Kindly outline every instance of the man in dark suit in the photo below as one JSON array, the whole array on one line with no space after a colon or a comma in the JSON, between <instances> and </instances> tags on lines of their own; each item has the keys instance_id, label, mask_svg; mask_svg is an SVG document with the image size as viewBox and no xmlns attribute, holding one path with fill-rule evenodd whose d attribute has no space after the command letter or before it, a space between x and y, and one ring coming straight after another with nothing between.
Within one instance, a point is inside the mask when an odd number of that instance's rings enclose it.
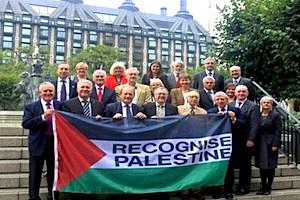
<instances>
[{"instance_id":1,"label":"man in dark suit","mask_svg":"<svg viewBox=\"0 0 300 200\"><path fill-rule=\"evenodd\" d=\"M210 76L206 76L205 78L204 76L202 83L203 81L204 88L201 90L199 92L200 95L199 106L207 111L207 110L214 107L214 100L213 102L214 96L214 92L213 87L214 89L215 82L214 78Z\"/></svg>"},{"instance_id":2,"label":"man in dark suit","mask_svg":"<svg viewBox=\"0 0 300 200\"><path fill-rule=\"evenodd\" d=\"M251 79L245 78L241 76L241 67L239 66L232 66L230 69L230 73L232 78L225 80L224 85L225 87L228 83L232 83L236 86L240 85L244 85L247 86L249 93L248 97L247 98L252 101L254 101L256 96L255 88L253 84Z\"/></svg>"},{"instance_id":3,"label":"man in dark suit","mask_svg":"<svg viewBox=\"0 0 300 200\"><path fill-rule=\"evenodd\" d=\"M185 69L185 66L183 62L178 60L179 61L175 61L171 63L170 67L172 72L167 78L168 82L168 86L170 90L174 88L180 87L179 86L179 78L180 74L184 73Z\"/></svg>"},{"instance_id":4,"label":"man in dark suit","mask_svg":"<svg viewBox=\"0 0 300 200\"><path fill-rule=\"evenodd\" d=\"M52 200L52 190L54 178L54 138L52 128L52 116L55 110L59 109L59 102L53 100L55 91L54 85L49 82L45 82L40 84L39 88L39 92L40 100L37 101L25 106L24 114L22 123L22 127L29 130L28 142L29 152L29 200L40 200L39 191L44 162L46 159L47 168L48 200Z\"/></svg>"},{"instance_id":5,"label":"man in dark suit","mask_svg":"<svg viewBox=\"0 0 300 200\"><path fill-rule=\"evenodd\" d=\"M240 170L239 175L239 182L236 194L243 195L249 193L251 180L251 160L254 143L255 138L257 134L259 121L260 121L259 112L259 108L256 104L246 98L249 94L248 89L245 85L238 85L235 91L236 101L230 103L230 106L238 107L241 111L241 115L244 117L244 122L238 123L236 125L239 133L238 136L238 141L239 155L238 161L239 159L239 166Z\"/></svg>"},{"instance_id":6,"label":"man in dark suit","mask_svg":"<svg viewBox=\"0 0 300 200\"><path fill-rule=\"evenodd\" d=\"M95 70L93 74L93 78L94 86L92 90L91 98L93 98L103 103L103 104L105 108L107 104L116 102L116 95L115 91L109 88L105 87L104 82L105 84L106 72L103 70Z\"/></svg>"},{"instance_id":7,"label":"man in dark suit","mask_svg":"<svg viewBox=\"0 0 300 200\"><path fill-rule=\"evenodd\" d=\"M236 128L236 123L244 122L241 115L240 114L240 109L232 106L228 105L228 98L227 94L221 91L218 91L214 96L214 100L216 107L214 107L208 110L208 113L213 113L223 115L227 115L229 116L231 120L232 130L232 152L228 165L227 171L224 182L224 195L225 199L233 199L233 194L234 174L235 162L237 162L236 158L240 153L238 148L237 147L238 137L237 137L239 133ZM214 192L213 197L215 198L219 198L221 189L220 187L214 187Z\"/></svg>"},{"instance_id":8,"label":"man in dark suit","mask_svg":"<svg viewBox=\"0 0 300 200\"><path fill-rule=\"evenodd\" d=\"M194 88L200 91L201 90L204 88L203 82L203 78L207 76L210 76L214 78L215 80L214 90L217 91L222 91L224 88L224 77L220 73L216 72L214 68L215 68L216 62L214 58L209 57L205 59L204 63L205 71L199 73L194 76L194 81L193 88Z\"/></svg>"},{"instance_id":9,"label":"man in dark suit","mask_svg":"<svg viewBox=\"0 0 300 200\"><path fill-rule=\"evenodd\" d=\"M76 89L76 83L70 79L69 75L70 71L70 66L67 64L59 64L57 68L57 72L58 78L52 82L55 87L55 94L54 98L55 100L63 102L64 101L77 96Z\"/></svg>"},{"instance_id":10,"label":"man in dark suit","mask_svg":"<svg viewBox=\"0 0 300 200\"><path fill-rule=\"evenodd\" d=\"M79 80L77 84L77 90L78 96L66 101L62 103L61 108L64 111L73 113L80 114L87 116L94 116L99 119L103 113L104 109L104 108L103 104L98 102L97 100L90 98L92 91L92 82L88 80Z\"/></svg>"},{"instance_id":11,"label":"man in dark suit","mask_svg":"<svg viewBox=\"0 0 300 200\"><path fill-rule=\"evenodd\" d=\"M128 85L123 87L120 92L120 100L122 101L113 103L107 105L105 110L104 113L105 117L111 117L114 119L122 119L125 117L130 118L128 117L132 117L138 119L145 119L146 115L142 113L143 109L139 106L133 103L132 102L134 98L135 92L135 88L131 86Z\"/></svg>"},{"instance_id":12,"label":"man in dark suit","mask_svg":"<svg viewBox=\"0 0 300 200\"><path fill-rule=\"evenodd\" d=\"M154 90L154 94L155 102L150 103L146 104L143 105L144 111L145 115L146 113L147 118L158 118L172 115L176 115L178 114L178 110L177 107L169 103L166 103L168 98L168 91L167 89L163 87L159 87Z\"/></svg>"}]
</instances>

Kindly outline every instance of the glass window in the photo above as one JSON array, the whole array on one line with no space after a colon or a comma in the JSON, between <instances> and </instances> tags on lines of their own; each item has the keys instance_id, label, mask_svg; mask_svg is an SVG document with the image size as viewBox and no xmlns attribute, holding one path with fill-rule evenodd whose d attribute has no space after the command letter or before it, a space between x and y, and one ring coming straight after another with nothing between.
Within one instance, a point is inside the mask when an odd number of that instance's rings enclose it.
<instances>
[{"instance_id":1,"label":"glass window","mask_svg":"<svg viewBox=\"0 0 300 200\"><path fill-rule=\"evenodd\" d=\"M22 31L22 35L25 35L30 36L31 34L31 29L25 28L23 28Z\"/></svg>"},{"instance_id":2,"label":"glass window","mask_svg":"<svg viewBox=\"0 0 300 200\"><path fill-rule=\"evenodd\" d=\"M63 46L58 46L57 44L56 48L56 52L59 53L64 53L65 51L65 47Z\"/></svg>"},{"instance_id":3,"label":"glass window","mask_svg":"<svg viewBox=\"0 0 300 200\"><path fill-rule=\"evenodd\" d=\"M64 56L60 55L56 55L55 59L56 61L56 63L60 63L64 62Z\"/></svg>"},{"instance_id":4,"label":"glass window","mask_svg":"<svg viewBox=\"0 0 300 200\"><path fill-rule=\"evenodd\" d=\"M90 38L89 36L90 42L97 42L98 37L97 36L97 32L93 31L90 32Z\"/></svg>"},{"instance_id":5,"label":"glass window","mask_svg":"<svg viewBox=\"0 0 300 200\"><path fill-rule=\"evenodd\" d=\"M7 48L11 49L12 48L12 44L14 43L7 41L3 41L3 48Z\"/></svg>"},{"instance_id":6,"label":"glass window","mask_svg":"<svg viewBox=\"0 0 300 200\"><path fill-rule=\"evenodd\" d=\"M40 29L40 36L47 37L48 37L49 32L48 27L44 26L41 26Z\"/></svg>"},{"instance_id":7,"label":"glass window","mask_svg":"<svg viewBox=\"0 0 300 200\"><path fill-rule=\"evenodd\" d=\"M177 40L176 42L175 40L175 50L181 50L182 48L182 42Z\"/></svg>"},{"instance_id":8,"label":"glass window","mask_svg":"<svg viewBox=\"0 0 300 200\"><path fill-rule=\"evenodd\" d=\"M192 42L188 42L188 51L190 51L194 52L195 50L195 44Z\"/></svg>"},{"instance_id":9,"label":"glass window","mask_svg":"<svg viewBox=\"0 0 300 200\"><path fill-rule=\"evenodd\" d=\"M155 48L156 46L156 42L155 38L150 38L149 37L148 42L149 47L151 47Z\"/></svg>"},{"instance_id":10,"label":"glass window","mask_svg":"<svg viewBox=\"0 0 300 200\"><path fill-rule=\"evenodd\" d=\"M13 19L14 16L13 13L5 13L4 18L7 19Z\"/></svg>"},{"instance_id":11,"label":"glass window","mask_svg":"<svg viewBox=\"0 0 300 200\"><path fill-rule=\"evenodd\" d=\"M80 33L74 33L73 35L73 39L76 40L81 40L82 34Z\"/></svg>"},{"instance_id":12,"label":"glass window","mask_svg":"<svg viewBox=\"0 0 300 200\"><path fill-rule=\"evenodd\" d=\"M13 23L8 22L4 22L4 32L7 33L13 33Z\"/></svg>"},{"instance_id":13,"label":"glass window","mask_svg":"<svg viewBox=\"0 0 300 200\"><path fill-rule=\"evenodd\" d=\"M64 28L58 28L57 31L57 37L60 38L64 39L65 37L65 33L66 35L65 30Z\"/></svg>"},{"instance_id":14,"label":"glass window","mask_svg":"<svg viewBox=\"0 0 300 200\"><path fill-rule=\"evenodd\" d=\"M29 15L24 15L22 16L23 20L24 21L31 21L31 16Z\"/></svg>"},{"instance_id":15,"label":"glass window","mask_svg":"<svg viewBox=\"0 0 300 200\"><path fill-rule=\"evenodd\" d=\"M24 36L21 40L22 43L30 43L30 38L24 38Z\"/></svg>"}]
</instances>

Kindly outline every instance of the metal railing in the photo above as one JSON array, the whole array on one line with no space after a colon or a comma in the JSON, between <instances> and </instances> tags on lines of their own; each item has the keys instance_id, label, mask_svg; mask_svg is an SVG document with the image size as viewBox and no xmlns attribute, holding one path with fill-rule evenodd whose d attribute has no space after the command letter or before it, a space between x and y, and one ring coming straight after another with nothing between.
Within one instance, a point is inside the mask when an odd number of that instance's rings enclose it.
<instances>
[{"instance_id":1,"label":"metal railing","mask_svg":"<svg viewBox=\"0 0 300 200\"><path fill-rule=\"evenodd\" d=\"M256 96L259 98L263 96L268 96L272 98L273 100L273 104L275 104L274 109L281 115L282 121L282 129L281 138L282 142L281 147L281 151L286 155L288 159L288 163L286 164L291 164L300 165L300 121L293 115L279 102L275 99L267 92L257 83L254 81L252 81L253 85L259 90L256 90Z\"/></svg>"}]
</instances>

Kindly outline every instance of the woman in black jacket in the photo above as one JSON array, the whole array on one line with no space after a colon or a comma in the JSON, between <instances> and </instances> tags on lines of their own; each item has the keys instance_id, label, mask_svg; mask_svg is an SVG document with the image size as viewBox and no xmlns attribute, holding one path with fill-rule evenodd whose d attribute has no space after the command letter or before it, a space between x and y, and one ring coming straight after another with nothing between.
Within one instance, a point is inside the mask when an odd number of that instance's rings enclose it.
<instances>
[{"instance_id":1,"label":"woman in black jacket","mask_svg":"<svg viewBox=\"0 0 300 200\"><path fill-rule=\"evenodd\" d=\"M280 116L276 111L272 110L272 106L273 102L272 98L266 96L261 99L260 103L261 111L259 129L257 137L255 152L255 166L260 169L261 189L255 194L262 195L267 195L271 194L272 187L271 187L274 179L275 173L275 168L277 167L278 159L278 149L280 148L281 140L281 126L282 124Z\"/></svg>"},{"instance_id":2,"label":"woman in black jacket","mask_svg":"<svg viewBox=\"0 0 300 200\"><path fill-rule=\"evenodd\" d=\"M150 85L150 79L159 78L162 82L164 86L165 87L169 90L168 82L167 79L167 75L165 74L164 73L160 62L158 61L153 61L150 65L147 73L143 75L142 80L142 84L149 85Z\"/></svg>"}]
</instances>

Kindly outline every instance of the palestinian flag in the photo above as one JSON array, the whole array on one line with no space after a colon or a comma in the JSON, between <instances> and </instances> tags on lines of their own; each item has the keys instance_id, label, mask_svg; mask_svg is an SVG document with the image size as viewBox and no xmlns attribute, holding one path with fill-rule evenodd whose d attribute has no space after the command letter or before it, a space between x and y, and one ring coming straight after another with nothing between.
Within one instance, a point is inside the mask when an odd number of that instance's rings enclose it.
<instances>
[{"instance_id":1,"label":"palestinian flag","mask_svg":"<svg viewBox=\"0 0 300 200\"><path fill-rule=\"evenodd\" d=\"M231 153L231 127L229 118L225 116L210 115L192 116L172 116L161 119L149 119L145 120L127 119L120 120L104 119L99 122L95 119L58 111L55 115L54 125L56 154L56 165L54 191L95 194L142 193L167 192L207 186L223 185L228 163Z\"/></svg>"}]
</instances>

